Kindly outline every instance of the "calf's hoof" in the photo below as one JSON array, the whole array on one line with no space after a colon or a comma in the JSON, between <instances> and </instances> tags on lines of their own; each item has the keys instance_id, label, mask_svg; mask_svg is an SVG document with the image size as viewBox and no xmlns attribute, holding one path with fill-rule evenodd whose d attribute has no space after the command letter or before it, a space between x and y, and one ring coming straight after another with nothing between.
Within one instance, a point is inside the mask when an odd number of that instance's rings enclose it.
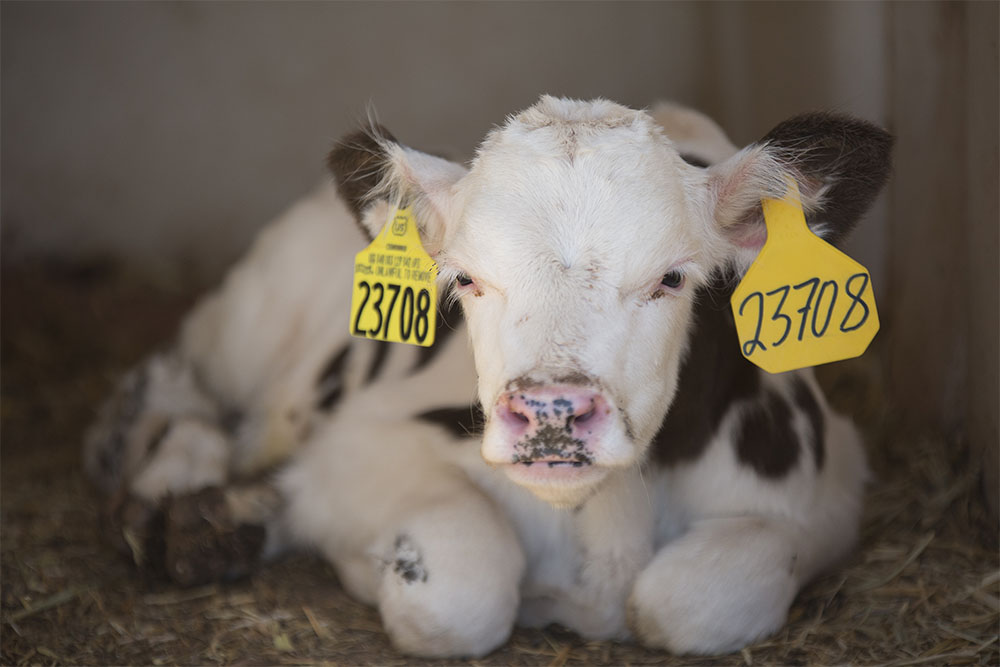
<instances>
[{"instance_id":1,"label":"calf's hoof","mask_svg":"<svg viewBox=\"0 0 1000 667\"><path fill-rule=\"evenodd\" d=\"M109 499L102 509L100 515L100 531L105 540L120 553L130 559L143 573L161 576L163 572L163 551L164 514L161 507L122 490Z\"/></svg>"},{"instance_id":2,"label":"calf's hoof","mask_svg":"<svg viewBox=\"0 0 1000 667\"><path fill-rule=\"evenodd\" d=\"M194 586L216 581L238 578L250 574L260 561L267 537L265 525L242 523L234 516L223 490L218 487L209 487L198 492L168 499L165 514L165 545L164 566L169 577L182 586Z\"/></svg>"}]
</instances>

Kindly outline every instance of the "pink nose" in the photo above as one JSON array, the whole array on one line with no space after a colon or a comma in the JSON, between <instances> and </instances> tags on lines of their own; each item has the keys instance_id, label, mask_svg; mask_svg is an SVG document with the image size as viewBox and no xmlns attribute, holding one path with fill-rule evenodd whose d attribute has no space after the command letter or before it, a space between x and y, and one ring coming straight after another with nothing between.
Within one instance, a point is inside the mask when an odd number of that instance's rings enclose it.
<instances>
[{"instance_id":1,"label":"pink nose","mask_svg":"<svg viewBox=\"0 0 1000 667\"><path fill-rule=\"evenodd\" d=\"M592 463L595 444L604 433L610 420L611 410L607 401L600 392L577 385L549 385L525 390L516 390L502 394L496 405L496 415L513 450L512 461L522 463L543 462L569 462L579 464Z\"/></svg>"}]
</instances>

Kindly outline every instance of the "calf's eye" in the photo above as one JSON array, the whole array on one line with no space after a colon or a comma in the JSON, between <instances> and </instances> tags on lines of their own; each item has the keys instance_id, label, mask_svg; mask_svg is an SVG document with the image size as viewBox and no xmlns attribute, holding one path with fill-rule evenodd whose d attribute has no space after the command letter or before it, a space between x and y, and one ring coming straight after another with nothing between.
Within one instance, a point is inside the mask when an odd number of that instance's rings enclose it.
<instances>
[{"instance_id":1,"label":"calf's eye","mask_svg":"<svg viewBox=\"0 0 1000 667\"><path fill-rule=\"evenodd\" d=\"M471 285L473 281L467 274L463 273L459 273L456 277L455 282L460 286L466 286Z\"/></svg>"},{"instance_id":2,"label":"calf's eye","mask_svg":"<svg viewBox=\"0 0 1000 667\"><path fill-rule=\"evenodd\" d=\"M660 282L662 286L672 289L678 289L683 285L684 279L684 275L679 271L670 271L664 275Z\"/></svg>"}]
</instances>

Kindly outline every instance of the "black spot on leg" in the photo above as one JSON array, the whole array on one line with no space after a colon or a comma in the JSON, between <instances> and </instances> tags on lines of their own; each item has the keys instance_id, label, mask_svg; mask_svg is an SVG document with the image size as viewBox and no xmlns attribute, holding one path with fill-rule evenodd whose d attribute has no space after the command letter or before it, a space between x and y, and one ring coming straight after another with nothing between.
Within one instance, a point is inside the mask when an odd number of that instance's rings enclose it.
<instances>
[{"instance_id":1,"label":"black spot on leg","mask_svg":"<svg viewBox=\"0 0 1000 667\"><path fill-rule=\"evenodd\" d=\"M817 470L822 469L825 458L825 419L820 407L812 391L803 379L796 377L793 382L793 397L797 406L807 415L810 421L813 436L812 441L815 466Z\"/></svg>"},{"instance_id":2,"label":"black spot on leg","mask_svg":"<svg viewBox=\"0 0 1000 667\"><path fill-rule=\"evenodd\" d=\"M424 566L421 555L409 536L402 534L395 539L392 566L393 570L406 584L421 583L427 582L428 573Z\"/></svg>"},{"instance_id":3,"label":"black spot on leg","mask_svg":"<svg viewBox=\"0 0 1000 667\"><path fill-rule=\"evenodd\" d=\"M783 398L775 392L767 390L761 400L751 404L743 414L734 442L738 459L743 464L751 467L762 476L774 479L784 477L795 465L799 456L800 443L792 427L792 411Z\"/></svg>"}]
</instances>

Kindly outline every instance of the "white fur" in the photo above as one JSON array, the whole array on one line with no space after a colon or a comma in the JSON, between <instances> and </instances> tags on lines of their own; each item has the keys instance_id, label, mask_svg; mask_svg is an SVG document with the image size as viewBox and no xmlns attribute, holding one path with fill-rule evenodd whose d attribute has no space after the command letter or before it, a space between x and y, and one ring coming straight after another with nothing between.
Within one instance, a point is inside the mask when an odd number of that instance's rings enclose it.
<instances>
[{"instance_id":1,"label":"white fur","mask_svg":"<svg viewBox=\"0 0 1000 667\"><path fill-rule=\"evenodd\" d=\"M329 420L311 411L318 372L331 353L346 345L352 258L364 244L344 204L325 186L269 228L216 294L203 301L183 327L180 352L219 401L246 412L227 465L237 475L286 459L279 483L288 503L282 527L291 543L315 547L333 564L345 588L359 599L378 606L391 640L404 652L428 656L483 655L504 642L515 621L536 627L557 621L589 638L628 637L681 652L732 651L779 628L800 586L844 554L854 542L866 467L854 427L821 404L826 426L826 462L820 470L806 453L787 476L766 480L736 459L732 442L743 406L732 405L700 458L669 469L646 466L646 449L671 403L687 342L695 289L727 261L745 265L747 250L732 243L726 232L741 210L782 185L784 177L764 148L736 151L713 122L672 106L658 114L666 133L647 115L604 101L585 103L545 98L489 135L469 169L386 143L392 161L380 194L413 202L446 290L459 272L475 281L460 293L472 350L461 327L431 364L411 374L417 350L396 345L376 382L365 385L364 375L376 351L366 342L354 342L343 381L345 396ZM545 479L521 486L509 479L504 436L492 414L498 399L515 379L527 376L546 383L571 373L590 378L615 411L606 438L593 444L595 476L568 491ZM488 418L482 445L412 417L427 410L471 403L478 398ZM725 163L704 171L684 164L670 139L674 129L679 147ZM374 200L363 221L375 233L390 209ZM686 284L678 290L661 289L660 278L672 269L684 272ZM767 380L774 390L785 395L793 373ZM141 473L139 487L176 488L177 479L146 483ZM796 414L795 429L805 441L805 416Z\"/></svg>"}]
</instances>

